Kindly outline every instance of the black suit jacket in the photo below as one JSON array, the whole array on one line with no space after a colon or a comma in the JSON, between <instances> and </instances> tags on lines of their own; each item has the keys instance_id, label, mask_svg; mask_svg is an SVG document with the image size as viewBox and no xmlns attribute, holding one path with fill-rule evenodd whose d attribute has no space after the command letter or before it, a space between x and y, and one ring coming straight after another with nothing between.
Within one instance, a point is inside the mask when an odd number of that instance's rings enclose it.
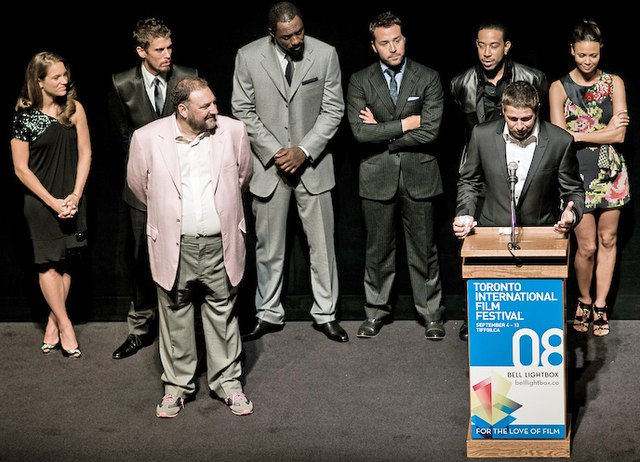
<instances>
[{"instance_id":1,"label":"black suit jacket","mask_svg":"<svg viewBox=\"0 0 640 462\"><path fill-rule=\"evenodd\" d=\"M388 86L378 61L351 76L347 94L347 114L353 135L361 145L361 156L359 174L359 191L361 197L376 200L388 200L395 196L398 186L398 180L401 169L407 190L414 199L423 199L442 194L442 184L434 144L439 134L443 115L444 99L443 90L438 72L407 58L406 68L399 91L396 106L392 102ZM416 114L421 115L421 127L403 134L401 119ZM359 111L366 107L370 108L378 124L364 124L359 117Z\"/></svg>"},{"instance_id":2,"label":"black suit jacket","mask_svg":"<svg viewBox=\"0 0 640 462\"><path fill-rule=\"evenodd\" d=\"M134 131L150 122L159 118L146 92L142 75L141 64L126 71L112 75L112 83L108 99L109 117L116 147L124 160L125 168L127 162L130 139ZM170 115L173 111L170 96L178 82L184 77L190 75L197 75L197 70L192 68L173 65L171 71L167 76L167 90L162 116ZM146 210L145 206L134 196L125 181L123 193L123 199L130 206L140 210Z\"/></svg>"},{"instance_id":3,"label":"black suit jacket","mask_svg":"<svg viewBox=\"0 0 640 462\"><path fill-rule=\"evenodd\" d=\"M516 209L517 224L521 226L547 226L556 223L568 201L573 201L576 223L581 219L584 207L584 194L583 183L580 175L572 136L565 131L546 121L540 121L539 137L530 167ZM472 130L467 159L461 169L458 185L456 215L470 215L475 216L478 196L486 185L486 196L480 215L477 219L480 226L509 226L511 221L511 197L506 158L506 143L503 136L505 121L501 119L479 124Z\"/></svg>"}]
</instances>

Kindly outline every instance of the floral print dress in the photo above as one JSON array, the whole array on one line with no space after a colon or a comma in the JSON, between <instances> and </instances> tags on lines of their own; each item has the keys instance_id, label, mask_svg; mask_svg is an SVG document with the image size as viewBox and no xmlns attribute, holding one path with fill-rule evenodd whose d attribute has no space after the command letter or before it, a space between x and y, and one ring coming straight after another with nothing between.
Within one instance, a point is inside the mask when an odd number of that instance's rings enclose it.
<instances>
[{"instance_id":1,"label":"floral print dress","mask_svg":"<svg viewBox=\"0 0 640 462\"><path fill-rule=\"evenodd\" d=\"M598 208L611 208L620 207L627 203L630 199L628 172L625 161L617 146L611 145L598 145L583 143L578 143L577 156L585 190L585 212L593 211ZM597 82L589 86L581 86L574 82L568 74L560 79L567 95L564 107L564 113L568 131L586 133L605 128L613 115L613 108L611 96L614 90L613 85L613 75L603 71Z\"/></svg>"}]
</instances>

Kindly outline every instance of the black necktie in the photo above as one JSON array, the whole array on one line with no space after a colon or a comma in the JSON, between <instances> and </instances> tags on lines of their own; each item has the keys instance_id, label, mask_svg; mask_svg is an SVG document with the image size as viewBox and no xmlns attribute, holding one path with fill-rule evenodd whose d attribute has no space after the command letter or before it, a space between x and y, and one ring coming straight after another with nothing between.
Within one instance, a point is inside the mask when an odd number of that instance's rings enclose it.
<instances>
[{"instance_id":1,"label":"black necktie","mask_svg":"<svg viewBox=\"0 0 640 462\"><path fill-rule=\"evenodd\" d=\"M390 79L390 84L389 86L391 98L392 98L394 105L396 104L398 95L398 86L395 77L397 73L396 71L391 69L392 68L388 68L384 71L389 75Z\"/></svg>"},{"instance_id":2,"label":"black necktie","mask_svg":"<svg viewBox=\"0 0 640 462\"><path fill-rule=\"evenodd\" d=\"M154 100L156 112L159 117L162 115L163 103L163 96L160 87L160 81L158 77L155 77L152 83L154 86Z\"/></svg>"},{"instance_id":3,"label":"black necktie","mask_svg":"<svg viewBox=\"0 0 640 462\"><path fill-rule=\"evenodd\" d=\"M287 63L285 71L285 77L287 81L288 84L291 85L292 77L294 69L294 66L291 58L289 54L286 54L285 56Z\"/></svg>"}]
</instances>

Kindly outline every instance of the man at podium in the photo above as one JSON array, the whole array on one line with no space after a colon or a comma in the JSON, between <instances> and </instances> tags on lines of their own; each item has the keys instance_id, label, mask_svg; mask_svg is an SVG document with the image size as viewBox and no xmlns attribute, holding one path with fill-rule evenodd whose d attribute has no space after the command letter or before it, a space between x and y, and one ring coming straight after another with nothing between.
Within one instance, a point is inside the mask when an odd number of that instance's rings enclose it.
<instances>
[{"instance_id":1,"label":"man at podium","mask_svg":"<svg viewBox=\"0 0 640 462\"><path fill-rule=\"evenodd\" d=\"M461 169L457 185L456 216L453 221L453 233L461 240L477 225L501 227L511 226L515 222L519 226L553 226L558 233L566 233L581 219L584 206L584 192L572 136L565 131L539 118L540 101L535 87L526 81L516 81L507 86L502 97L503 118L476 125L472 131L467 158ZM477 210L478 198L483 189L486 195L481 210Z\"/></svg>"}]
</instances>

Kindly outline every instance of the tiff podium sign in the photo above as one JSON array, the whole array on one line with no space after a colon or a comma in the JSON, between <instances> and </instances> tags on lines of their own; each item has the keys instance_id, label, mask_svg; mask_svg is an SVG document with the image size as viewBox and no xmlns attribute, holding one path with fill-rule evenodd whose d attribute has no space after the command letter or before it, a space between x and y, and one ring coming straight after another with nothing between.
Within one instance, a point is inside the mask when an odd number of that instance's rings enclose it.
<instances>
[{"instance_id":1,"label":"tiff podium sign","mask_svg":"<svg viewBox=\"0 0 640 462\"><path fill-rule=\"evenodd\" d=\"M565 353L563 323L563 280L549 279L469 279L467 283L469 340L471 436L477 439L565 439Z\"/></svg>"}]
</instances>

